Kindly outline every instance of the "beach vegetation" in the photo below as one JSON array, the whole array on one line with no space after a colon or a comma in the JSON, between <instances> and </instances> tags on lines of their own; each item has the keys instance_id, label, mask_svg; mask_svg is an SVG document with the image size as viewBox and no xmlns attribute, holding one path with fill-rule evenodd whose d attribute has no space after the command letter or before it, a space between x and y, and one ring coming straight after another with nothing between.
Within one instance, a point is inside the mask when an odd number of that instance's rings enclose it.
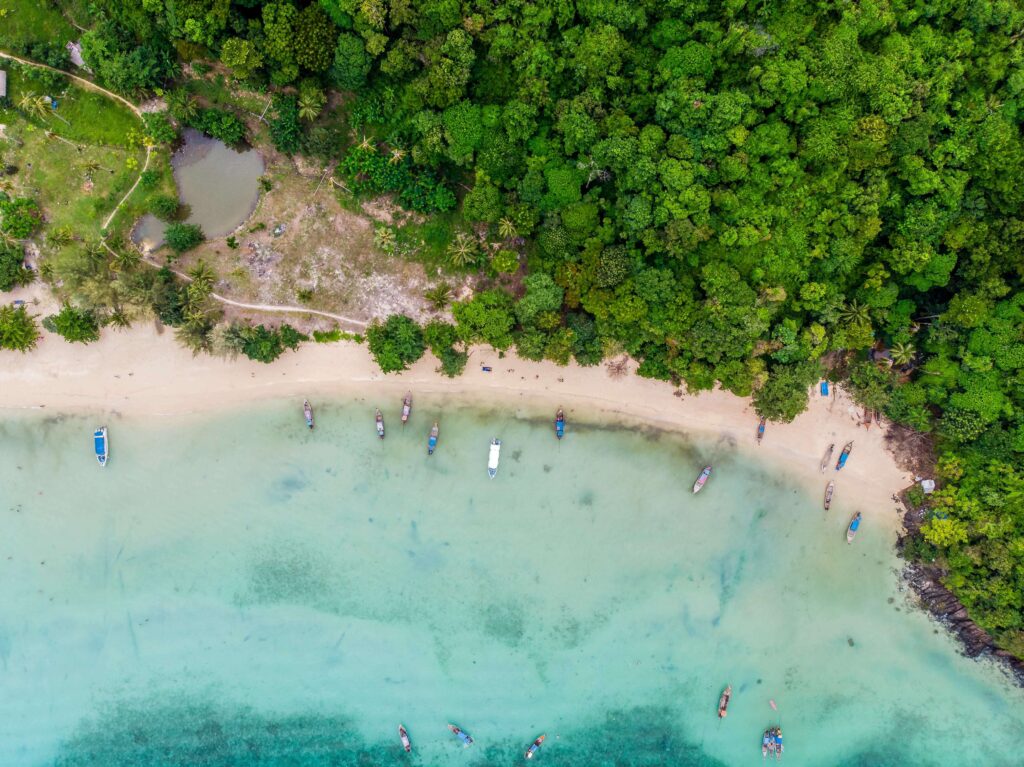
<instances>
[{"instance_id":1,"label":"beach vegetation","mask_svg":"<svg viewBox=\"0 0 1024 767\"><path fill-rule=\"evenodd\" d=\"M42 211L35 200L26 197L6 198L0 195L0 233L9 239L18 240L26 239L33 235L42 224Z\"/></svg>"},{"instance_id":2,"label":"beach vegetation","mask_svg":"<svg viewBox=\"0 0 1024 767\"><path fill-rule=\"evenodd\" d=\"M24 264L24 250L19 244L7 242L0 240L0 292L6 292L18 287L30 284L35 278L35 273Z\"/></svg>"},{"instance_id":3,"label":"beach vegetation","mask_svg":"<svg viewBox=\"0 0 1024 767\"><path fill-rule=\"evenodd\" d=\"M367 328L366 336L370 353L384 373L399 372L404 370L421 358L425 351L424 332L415 321L404 315L391 315L384 322L376 321Z\"/></svg>"},{"instance_id":4,"label":"beach vegetation","mask_svg":"<svg viewBox=\"0 0 1024 767\"><path fill-rule=\"evenodd\" d=\"M450 323L439 320L432 320L423 329L423 335L425 343L440 362L439 372L449 377L456 377L462 374L468 361L468 353L456 327Z\"/></svg>"},{"instance_id":5,"label":"beach vegetation","mask_svg":"<svg viewBox=\"0 0 1024 767\"><path fill-rule=\"evenodd\" d=\"M245 323L232 323L222 327L221 349L242 354L252 360L268 364L279 358L285 351L297 349L301 342L308 340L308 336L298 331L290 325L284 324L278 327L268 327L262 324L256 325Z\"/></svg>"},{"instance_id":6,"label":"beach vegetation","mask_svg":"<svg viewBox=\"0 0 1024 767\"><path fill-rule=\"evenodd\" d=\"M24 353L34 349L41 335L34 315L29 314L25 306L14 307L3 304L0 308L0 348Z\"/></svg>"},{"instance_id":7,"label":"beach vegetation","mask_svg":"<svg viewBox=\"0 0 1024 767\"><path fill-rule=\"evenodd\" d=\"M57 314L46 317L43 321L43 327L62 336L67 342L87 344L98 340L100 335L100 326L96 316L92 311L76 307L65 303Z\"/></svg>"}]
</instances>

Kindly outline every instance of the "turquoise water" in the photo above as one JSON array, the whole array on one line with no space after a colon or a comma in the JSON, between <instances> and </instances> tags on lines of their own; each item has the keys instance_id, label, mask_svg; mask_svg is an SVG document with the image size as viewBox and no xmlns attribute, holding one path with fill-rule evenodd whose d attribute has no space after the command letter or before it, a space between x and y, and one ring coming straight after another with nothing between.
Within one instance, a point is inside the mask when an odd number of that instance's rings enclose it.
<instances>
[{"instance_id":1,"label":"turquoise water","mask_svg":"<svg viewBox=\"0 0 1024 767\"><path fill-rule=\"evenodd\" d=\"M853 547L843 540L857 488L839 483L832 512L820 511L820 476L790 477L729 444L641 430L571 424L564 443L553 439L548 414L534 418L458 409L448 402L420 399L408 428L398 427L398 403L365 401L317 406L317 431L305 430L300 402L265 404L226 414L155 420L103 416L111 431L111 464L100 470L90 452L95 417L8 414L0 426L0 579L0 765L504 765L520 763L526 746L541 732L549 736L535 762L571 766L760 764L760 731L781 720L790 765L1018 765L1024 760L1024 695L995 667L961 658L951 640L904 600L890 534L867 518ZM487 444L497 434L504 442L498 478L486 478ZM711 462L716 472L700 496L688 491L702 464ZM714 710L726 682L735 689L729 716L720 722ZM442 420L439 450L428 459L425 438L435 416ZM385 408L389 437L376 440L371 409ZM455 721L477 740L466 750L444 728ZM400 749L396 723L407 726L415 746L411 758Z\"/></svg>"}]
</instances>

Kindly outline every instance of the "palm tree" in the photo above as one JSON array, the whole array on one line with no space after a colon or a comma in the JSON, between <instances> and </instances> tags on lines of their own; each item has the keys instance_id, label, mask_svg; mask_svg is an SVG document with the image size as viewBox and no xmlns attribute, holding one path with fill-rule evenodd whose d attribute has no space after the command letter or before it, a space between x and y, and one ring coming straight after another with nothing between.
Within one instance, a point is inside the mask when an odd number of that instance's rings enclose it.
<instances>
[{"instance_id":1,"label":"palm tree","mask_svg":"<svg viewBox=\"0 0 1024 767\"><path fill-rule=\"evenodd\" d=\"M407 150L397 146L391 149L389 161L390 164L400 164L408 154Z\"/></svg>"},{"instance_id":2,"label":"palm tree","mask_svg":"<svg viewBox=\"0 0 1024 767\"><path fill-rule=\"evenodd\" d=\"M204 261L200 260L188 273L192 281L192 287L196 288L196 292L208 295L212 290L213 285L216 279L216 274L212 268Z\"/></svg>"},{"instance_id":3,"label":"palm tree","mask_svg":"<svg viewBox=\"0 0 1024 767\"><path fill-rule=\"evenodd\" d=\"M66 226L60 226L49 232L46 236L47 242L52 246L58 248L68 245L73 239L73 233L70 227Z\"/></svg>"},{"instance_id":4,"label":"palm tree","mask_svg":"<svg viewBox=\"0 0 1024 767\"><path fill-rule=\"evenodd\" d=\"M913 344L900 342L893 345L889 350L893 364L899 367L904 367L912 363L916 356L916 350Z\"/></svg>"},{"instance_id":5,"label":"palm tree","mask_svg":"<svg viewBox=\"0 0 1024 767\"><path fill-rule=\"evenodd\" d=\"M424 292L424 296L429 303L438 311L443 310L449 302L451 297L452 291L451 287L446 283L442 282Z\"/></svg>"},{"instance_id":6,"label":"palm tree","mask_svg":"<svg viewBox=\"0 0 1024 767\"><path fill-rule=\"evenodd\" d=\"M499 233L503 239L511 239L517 236L518 232L514 222L509 217L502 217L498 223Z\"/></svg>"},{"instance_id":7,"label":"palm tree","mask_svg":"<svg viewBox=\"0 0 1024 767\"><path fill-rule=\"evenodd\" d=\"M113 260L113 268L117 271L130 271L141 262L141 254L132 248L124 248L116 251Z\"/></svg>"},{"instance_id":8,"label":"palm tree","mask_svg":"<svg viewBox=\"0 0 1024 767\"><path fill-rule=\"evenodd\" d=\"M362 150L375 150L375 146L370 138L364 134L358 146Z\"/></svg>"},{"instance_id":9,"label":"palm tree","mask_svg":"<svg viewBox=\"0 0 1024 767\"><path fill-rule=\"evenodd\" d=\"M392 253L395 243L395 235L394 230L389 227L381 225L375 228L374 239L374 244L381 250L387 253Z\"/></svg>"},{"instance_id":10,"label":"palm tree","mask_svg":"<svg viewBox=\"0 0 1024 767\"><path fill-rule=\"evenodd\" d=\"M868 306L859 303L858 301L854 300L846 307L839 312L839 318L843 321L852 324L870 324L870 311Z\"/></svg>"},{"instance_id":11,"label":"palm tree","mask_svg":"<svg viewBox=\"0 0 1024 767\"><path fill-rule=\"evenodd\" d=\"M447 251L449 260L453 266L460 267L465 267L473 264L476 260L478 250L476 241L470 236L460 231L449 245Z\"/></svg>"},{"instance_id":12,"label":"palm tree","mask_svg":"<svg viewBox=\"0 0 1024 767\"><path fill-rule=\"evenodd\" d=\"M177 89L169 94L168 99L169 109L174 117L182 122L187 123L194 119L198 113L198 103L195 97L183 89Z\"/></svg>"},{"instance_id":13,"label":"palm tree","mask_svg":"<svg viewBox=\"0 0 1024 767\"><path fill-rule=\"evenodd\" d=\"M46 114L46 111L49 106L49 100L44 96L37 96L34 92L29 91L19 100L18 105L19 109L24 112L27 116L41 118Z\"/></svg>"},{"instance_id":14,"label":"palm tree","mask_svg":"<svg viewBox=\"0 0 1024 767\"><path fill-rule=\"evenodd\" d=\"M318 90L310 90L301 94L298 100L298 113L300 118L312 122L319 115L323 108L325 102L325 98L322 92Z\"/></svg>"}]
</instances>

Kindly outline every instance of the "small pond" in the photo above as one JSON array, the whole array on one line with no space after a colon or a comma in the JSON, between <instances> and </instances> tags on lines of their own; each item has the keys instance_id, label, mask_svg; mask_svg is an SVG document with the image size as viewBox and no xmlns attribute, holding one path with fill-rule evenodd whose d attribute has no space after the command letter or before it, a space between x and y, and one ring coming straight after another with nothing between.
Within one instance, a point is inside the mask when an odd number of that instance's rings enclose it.
<instances>
[{"instance_id":1,"label":"small pond","mask_svg":"<svg viewBox=\"0 0 1024 767\"><path fill-rule=\"evenodd\" d=\"M171 159L180 200L190 210L185 222L198 224L208 238L224 236L232 232L252 214L259 197L258 179L265 171L264 161L259 152L251 148L237 150L194 129L187 129L182 133L183 143ZM132 239L145 249L153 249L162 244L165 223L148 213L140 219L132 234Z\"/></svg>"}]
</instances>

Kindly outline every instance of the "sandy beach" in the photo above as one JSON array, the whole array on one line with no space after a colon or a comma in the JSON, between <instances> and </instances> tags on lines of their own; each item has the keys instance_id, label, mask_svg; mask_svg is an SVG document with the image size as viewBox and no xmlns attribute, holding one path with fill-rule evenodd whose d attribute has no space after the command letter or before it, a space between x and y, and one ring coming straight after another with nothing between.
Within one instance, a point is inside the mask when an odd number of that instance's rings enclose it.
<instances>
[{"instance_id":1,"label":"sandy beach","mask_svg":"<svg viewBox=\"0 0 1024 767\"><path fill-rule=\"evenodd\" d=\"M142 323L126 331L105 330L100 341L83 347L48 333L30 354L0 353L0 408L107 413L170 417L280 397L342 397L372 394L396 398L410 390L417 394L455 395L467 404L500 403L530 409L563 406L571 420L635 419L663 428L714 434L742 445L754 445L758 419L749 400L721 391L679 396L670 384L627 375L613 379L604 365L588 368L532 362L507 354L503 359L489 347L473 348L465 374L452 380L435 373L437 361L429 354L402 375L382 375L364 346L353 343L307 344L268 366L242 358L231 360L193 355L177 344L170 329L160 332L152 323ZM858 424L860 410L835 386L827 399L812 391L809 408L791 424L769 424L760 450L766 459L778 461L806 480L823 479L818 468L825 447L834 441L837 453L846 441L855 440L854 454L841 477L858 483L864 514L886 518L894 529L899 525L891 496L913 482L913 477L897 467L878 426L866 430Z\"/></svg>"}]
</instances>

